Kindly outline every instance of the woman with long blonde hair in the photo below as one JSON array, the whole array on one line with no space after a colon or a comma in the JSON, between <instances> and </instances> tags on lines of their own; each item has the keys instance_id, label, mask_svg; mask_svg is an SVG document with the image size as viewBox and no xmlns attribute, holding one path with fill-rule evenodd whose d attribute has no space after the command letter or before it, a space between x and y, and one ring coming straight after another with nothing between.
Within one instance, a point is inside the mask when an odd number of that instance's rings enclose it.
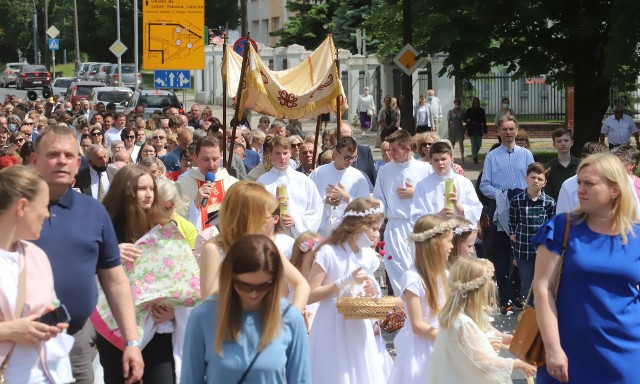
<instances>
[{"instance_id":1,"label":"woman with long blonde hair","mask_svg":"<svg viewBox=\"0 0 640 384\"><path fill-rule=\"evenodd\" d=\"M510 383L513 369L521 369L527 377L533 376L537 368L518 359L500 357L496 351L498 344L510 344L512 336L499 333L490 325L490 314L494 311L496 286L493 280L495 269L489 260L465 257L457 260L452 267L449 281L450 295L440 312L439 319L440 328L432 351L426 383L433 384L464 383L495 384ZM490 341L488 334L492 334L496 347Z\"/></svg>"},{"instance_id":2,"label":"woman with long blonde hair","mask_svg":"<svg viewBox=\"0 0 640 384\"><path fill-rule=\"evenodd\" d=\"M219 295L213 295L193 310L187 326L181 382L192 384L217 383L310 383L306 330L302 315L281 297L280 287L284 280L284 268L281 255L274 243L264 235L243 235L229 248L220 268L220 286Z\"/></svg>"},{"instance_id":3,"label":"woman with long blonde hair","mask_svg":"<svg viewBox=\"0 0 640 384\"><path fill-rule=\"evenodd\" d=\"M200 258L202 298L219 292L220 265L225 255L231 247L241 236L249 234L261 234L266 235L269 229L268 222L274 220L274 213L278 207L278 201L259 183L248 181L241 181L236 183L227 190L219 212L219 226L220 234L204 245ZM309 293L309 285L300 272L282 255L286 281L294 290L293 304L302 311L305 307ZM285 286L281 287L285 293Z\"/></svg>"},{"instance_id":4,"label":"woman with long blonde hair","mask_svg":"<svg viewBox=\"0 0 640 384\"><path fill-rule=\"evenodd\" d=\"M417 220L410 238L415 246L414 265L402 275L402 297L410 326L406 324L399 332L394 340L397 355L388 383L409 384L426 382L427 370L432 349L438 330L438 314L449 293L446 273L447 261L453 247L451 242L454 229L458 226L455 221L435 215L426 215Z\"/></svg>"}]
</instances>

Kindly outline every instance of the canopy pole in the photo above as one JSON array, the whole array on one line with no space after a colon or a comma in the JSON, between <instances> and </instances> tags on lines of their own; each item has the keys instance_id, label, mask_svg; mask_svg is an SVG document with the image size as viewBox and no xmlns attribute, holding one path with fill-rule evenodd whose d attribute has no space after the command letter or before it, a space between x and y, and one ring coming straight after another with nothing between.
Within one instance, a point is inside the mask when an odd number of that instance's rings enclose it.
<instances>
[{"instance_id":1,"label":"canopy pole","mask_svg":"<svg viewBox=\"0 0 640 384\"><path fill-rule=\"evenodd\" d=\"M317 120L315 132L314 145L313 151L312 166L312 170L315 169L318 152L318 143L320 135L320 131L322 123L322 116L321 114L317 116Z\"/></svg>"},{"instance_id":2,"label":"canopy pole","mask_svg":"<svg viewBox=\"0 0 640 384\"><path fill-rule=\"evenodd\" d=\"M228 64L226 61L227 59L227 53L226 51L228 38L227 33L225 30L223 40L223 55L222 59L223 63L222 67L226 68L225 72L222 77L223 89L223 98L222 103L223 111L222 122L223 128L222 135L223 143L221 143L222 157L224 164L224 159L226 159L226 150L227 152L226 143L227 114L227 90L228 85L227 82Z\"/></svg>"},{"instance_id":3,"label":"canopy pole","mask_svg":"<svg viewBox=\"0 0 640 384\"><path fill-rule=\"evenodd\" d=\"M249 39L246 39L244 46L244 53L240 77L240 80L238 84L238 89L236 95L236 103L234 116L231 122L232 126L231 146L235 142L236 133L239 122L239 111L242 98L243 84L246 75L246 71L248 66L248 59L250 47L251 44ZM229 153L226 166L227 170L231 170L231 165L233 153L233 148L231 147ZM226 147L226 141L225 144Z\"/></svg>"},{"instance_id":4,"label":"canopy pole","mask_svg":"<svg viewBox=\"0 0 640 384\"><path fill-rule=\"evenodd\" d=\"M341 106L342 96L340 93L336 98L336 121L337 125L336 130L336 140L340 140L340 129L342 124L341 111ZM340 64L338 55L338 51L336 49L335 61L334 61L336 69L336 77L339 82L340 80Z\"/></svg>"}]
</instances>

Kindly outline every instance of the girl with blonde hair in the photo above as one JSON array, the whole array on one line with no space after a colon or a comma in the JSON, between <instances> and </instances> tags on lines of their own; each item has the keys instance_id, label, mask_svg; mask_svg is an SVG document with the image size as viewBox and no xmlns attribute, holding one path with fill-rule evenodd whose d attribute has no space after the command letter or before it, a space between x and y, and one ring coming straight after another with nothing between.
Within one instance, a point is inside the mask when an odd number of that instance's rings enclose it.
<instances>
[{"instance_id":1,"label":"girl with blonde hair","mask_svg":"<svg viewBox=\"0 0 640 384\"><path fill-rule=\"evenodd\" d=\"M455 221L434 215L425 215L417 221L410 239L415 245L415 261L413 266L402 275L402 298L404 302L409 324L405 324L395 338L394 343L397 355L395 363L388 382L401 384L426 383L427 370L434 341L438 332L438 320L437 316L449 293L446 273L447 261L452 248L453 230L458 226Z\"/></svg>"},{"instance_id":2,"label":"girl with blonde hair","mask_svg":"<svg viewBox=\"0 0 640 384\"><path fill-rule=\"evenodd\" d=\"M211 296L193 310L186 331L183 366L181 377L181 383L199 384L219 382L230 383L310 383L307 339L303 316L281 297L279 288L284 282L284 268L281 255L275 244L264 235L253 234L239 237L229 249L220 269L220 294Z\"/></svg>"},{"instance_id":3,"label":"girl with blonde hair","mask_svg":"<svg viewBox=\"0 0 640 384\"><path fill-rule=\"evenodd\" d=\"M453 265L459 257L469 257L475 255L475 243L478 236L478 226L462 216L455 216L451 218L456 224L456 226L453 231L453 240L452 238L453 249L449 259L449 266Z\"/></svg>"},{"instance_id":4,"label":"girl with blonde hair","mask_svg":"<svg viewBox=\"0 0 640 384\"><path fill-rule=\"evenodd\" d=\"M227 191L219 211L219 234L203 246L200 261L201 272L200 272L202 295L204 297L217 293L219 289L220 265L226 254L231 247L241 236L249 234L259 234L268 235L270 221L274 220L274 213L278 207L278 201L259 183L248 181L240 181L231 186ZM294 290L293 303L300 311L304 310L309 293L309 286L302 275L281 253L285 279ZM284 285L282 291L286 292Z\"/></svg>"},{"instance_id":5,"label":"girl with blonde hair","mask_svg":"<svg viewBox=\"0 0 640 384\"><path fill-rule=\"evenodd\" d=\"M505 345L510 344L512 336L498 333L490 324L490 314L494 311L496 286L493 280L494 270L493 264L489 260L465 257L457 260L452 267L449 282L451 293L439 315L440 330L436 338L431 358L426 382L430 384L460 383L491 384L511 383L511 376L513 368L522 370L527 377L533 376L537 368L518 359L499 357L488 335Z\"/></svg>"},{"instance_id":6,"label":"girl with blonde hair","mask_svg":"<svg viewBox=\"0 0 640 384\"><path fill-rule=\"evenodd\" d=\"M384 368L387 357L379 353L371 320L345 320L336 307L336 300L339 296L360 294L374 297L377 293L373 285L373 274L381 263L372 247L379 234L383 211L378 204L364 198L357 198L347 205L342 221L327 239L320 244L309 278L312 291L309 299L310 303L320 301L313 326L309 335L312 376L313 384L364 383L371 384L386 383L387 375Z\"/></svg>"},{"instance_id":7,"label":"girl with blonde hair","mask_svg":"<svg viewBox=\"0 0 640 384\"><path fill-rule=\"evenodd\" d=\"M320 236L318 233L311 231L305 231L298 236L293 244L293 247L290 260L293 266L297 268L308 282L310 277L311 269L315 260L316 249L321 240ZM319 303L315 303L307 304L305 308L305 314L309 330L311 328ZM290 299L292 299L292 292L290 292Z\"/></svg>"}]
</instances>

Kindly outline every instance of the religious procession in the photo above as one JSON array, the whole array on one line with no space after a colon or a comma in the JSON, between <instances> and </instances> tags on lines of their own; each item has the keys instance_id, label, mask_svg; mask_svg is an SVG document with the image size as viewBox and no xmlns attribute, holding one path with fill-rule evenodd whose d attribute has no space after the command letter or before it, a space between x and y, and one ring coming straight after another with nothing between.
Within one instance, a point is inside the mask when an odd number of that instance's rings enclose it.
<instances>
[{"instance_id":1,"label":"religious procession","mask_svg":"<svg viewBox=\"0 0 640 384\"><path fill-rule=\"evenodd\" d=\"M365 86L356 105L347 105L331 35L305 61L285 71L271 71L248 43L243 58L226 46L222 75L226 82L225 105L234 108L234 119L216 115L211 107L193 103L187 112L171 106L149 112L142 105L127 113L115 111L116 105L99 106L6 96L0 117L0 264L0 383L184 383L444 384L511 383L515 371L530 383L640 383L640 250L638 152L629 142L639 131L620 107L602 125L602 142L587 142L581 149L582 159L572 156L573 131L561 127L551 133L554 158L546 164L536 159L507 97L495 117L496 142L487 154L479 152L488 132L487 116L477 96L465 110L459 98L443 119L441 101L431 89L413 107L414 126L400 126L402 107L391 95L377 101ZM518 317L515 333L503 332L492 324L498 315ZM475 164L483 171L474 184L464 173ZM471 155L465 164L464 138L471 140ZM250 114L258 114L258 125L252 128ZM440 125L448 131L447 139L438 135ZM384 339L393 336L393 354ZM342 116L356 117L356 127Z\"/></svg>"}]
</instances>

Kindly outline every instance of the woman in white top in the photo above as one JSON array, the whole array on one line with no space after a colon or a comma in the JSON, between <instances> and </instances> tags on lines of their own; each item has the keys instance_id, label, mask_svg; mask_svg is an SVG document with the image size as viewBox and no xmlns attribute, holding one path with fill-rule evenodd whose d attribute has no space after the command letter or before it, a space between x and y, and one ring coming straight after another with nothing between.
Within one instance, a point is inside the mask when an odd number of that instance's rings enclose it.
<instances>
[{"instance_id":1,"label":"woman in white top","mask_svg":"<svg viewBox=\"0 0 640 384\"><path fill-rule=\"evenodd\" d=\"M362 135L366 136L367 131L371 128L372 120L372 116L376 116L376 108L373 96L369 94L369 88L364 86L363 92L359 97L357 102L356 109L359 115L359 119L362 131Z\"/></svg>"},{"instance_id":2,"label":"woman in white top","mask_svg":"<svg viewBox=\"0 0 640 384\"><path fill-rule=\"evenodd\" d=\"M54 288L52 271L47 256L40 248L25 240L34 240L39 237L43 221L49 217L49 187L32 168L16 165L0 171L0 366L6 382L31 384L54 383L45 361L48 349L46 342L68 326L67 324L59 324L52 326L39 322L38 318L53 309L52 305L56 298Z\"/></svg>"},{"instance_id":3,"label":"woman in white top","mask_svg":"<svg viewBox=\"0 0 640 384\"><path fill-rule=\"evenodd\" d=\"M415 106L414 111L414 118L416 126L416 133L421 133L433 130L434 123L432 114L431 110L429 106L426 102L426 97L422 94L419 99L419 103Z\"/></svg>"},{"instance_id":4,"label":"woman in white top","mask_svg":"<svg viewBox=\"0 0 640 384\"><path fill-rule=\"evenodd\" d=\"M521 369L528 378L536 373L536 367L517 359L499 357L498 353L502 344L509 345L512 339L511 335L503 335L489 324L490 303L495 303L495 283L493 282L494 268L490 260L465 257L457 260L452 267L449 282L451 295L440 312L439 319L440 330L437 336L431 357L427 380L427 384L469 383L480 384L499 384L512 383L511 376L513 369Z\"/></svg>"}]
</instances>

